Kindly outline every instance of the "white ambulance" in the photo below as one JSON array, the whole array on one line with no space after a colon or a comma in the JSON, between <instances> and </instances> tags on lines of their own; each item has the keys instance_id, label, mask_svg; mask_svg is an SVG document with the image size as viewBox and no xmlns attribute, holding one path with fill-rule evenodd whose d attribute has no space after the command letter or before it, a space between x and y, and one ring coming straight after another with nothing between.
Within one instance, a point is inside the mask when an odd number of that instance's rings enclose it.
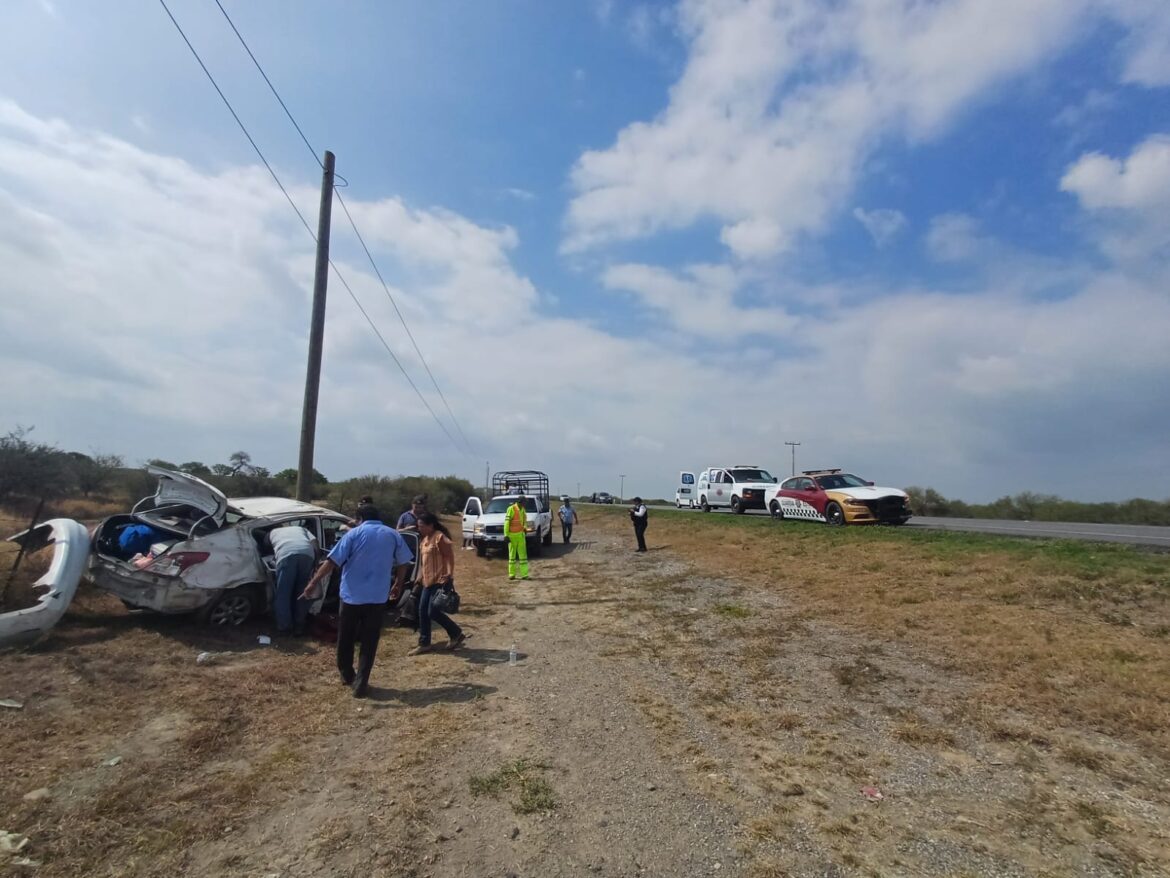
<instances>
[{"instance_id":1,"label":"white ambulance","mask_svg":"<svg viewBox=\"0 0 1170 878\"><path fill-rule=\"evenodd\" d=\"M696 504L706 513L713 508L727 508L738 515L750 509L766 509L766 493L770 490L774 491L778 480L767 471L755 465L737 465L732 466L708 468L698 475L695 491Z\"/></svg>"},{"instance_id":2,"label":"white ambulance","mask_svg":"<svg viewBox=\"0 0 1170 878\"><path fill-rule=\"evenodd\" d=\"M679 482L676 488L676 508L695 508L697 504L695 491L696 481L696 475L692 472L680 472L679 477Z\"/></svg>"}]
</instances>

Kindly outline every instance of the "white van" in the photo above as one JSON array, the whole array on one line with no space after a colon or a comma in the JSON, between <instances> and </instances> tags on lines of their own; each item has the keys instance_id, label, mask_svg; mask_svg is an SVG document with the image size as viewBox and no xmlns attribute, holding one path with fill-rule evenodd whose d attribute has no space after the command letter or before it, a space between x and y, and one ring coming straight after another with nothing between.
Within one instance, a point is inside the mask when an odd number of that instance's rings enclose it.
<instances>
[{"instance_id":1,"label":"white van","mask_svg":"<svg viewBox=\"0 0 1170 878\"><path fill-rule=\"evenodd\" d=\"M696 497L695 493L696 477L695 473L683 471L679 475L679 481L676 491L676 508L696 508Z\"/></svg>"},{"instance_id":2,"label":"white van","mask_svg":"<svg viewBox=\"0 0 1170 878\"><path fill-rule=\"evenodd\" d=\"M738 515L750 509L766 509L765 494L770 489L774 491L778 480L767 471L754 465L737 465L726 467L712 467L699 474L694 492L697 504L705 513L713 508L726 507Z\"/></svg>"}]
</instances>

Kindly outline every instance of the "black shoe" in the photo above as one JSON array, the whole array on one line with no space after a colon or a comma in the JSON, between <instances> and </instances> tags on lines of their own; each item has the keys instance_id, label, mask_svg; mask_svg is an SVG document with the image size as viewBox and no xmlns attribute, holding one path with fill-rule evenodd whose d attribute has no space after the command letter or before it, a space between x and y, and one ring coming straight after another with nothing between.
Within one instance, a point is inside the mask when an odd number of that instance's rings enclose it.
<instances>
[{"instance_id":1,"label":"black shoe","mask_svg":"<svg viewBox=\"0 0 1170 878\"><path fill-rule=\"evenodd\" d=\"M358 680L353 683L352 692L354 698L364 698L368 697L369 691L369 686L367 681Z\"/></svg>"},{"instance_id":2,"label":"black shoe","mask_svg":"<svg viewBox=\"0 0 1170 878\"><path fill-rule=\"evenodd\" d=\"M349 673L339 672L340 680L343 685L352 686L354 683L356 676L354 672L350 671Z\"/></svg>"}]
</instances>

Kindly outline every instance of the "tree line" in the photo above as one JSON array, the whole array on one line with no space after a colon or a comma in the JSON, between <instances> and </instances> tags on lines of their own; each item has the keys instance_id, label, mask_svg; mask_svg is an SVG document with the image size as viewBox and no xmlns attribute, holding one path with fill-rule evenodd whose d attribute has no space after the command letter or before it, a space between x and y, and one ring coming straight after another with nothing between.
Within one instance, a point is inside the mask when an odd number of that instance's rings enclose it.
<instances>
[{"instance_id":1,"label":"tree line","mask_svg":"<svg viewBox=\"0 0 1170 878\"><path fill-rule=\"evenodd\" d=\"M145 469L148 465L193 475L219 488L227 497L294 496L298 472L294 467L274 471L255 463L247 451L236 451L224 463L207 464L200 461L175 462L155 457L138 466L127 466L122 455L68 451L34 439L32 428L19 427L0 437L0 505L22 513L31 513L43 499L49 504L63 499L84 498L125 504L127 509L144 497L153 494L158 480ZM476 492L470 482L459 477L405 476L392 477L372 474L335 482L314 469L313 502L340 511L352 511L360 497L371 497L388 521L407 508L415 495L426 494L431 510L441 513L460 512L468 496Z\"/></svg>"},{"instance_id":2,"label":"tree line","mask_svg":"<svg viewBox=\"0 0 1170 878\"><path fill-rule=\"evenodd\" d=\"M1135 498L1120 502L1102 502L1092 503L1067 500L1055 495L1024 492L1011 496L1004 496L990 503L978 504L947 498L934 489L912 486L905 489L910 496L912 509L916 515L944 517L1115 524L1156 525L1170 525L1170 500L1163 501Z\"/></svg>"}]
</instances>

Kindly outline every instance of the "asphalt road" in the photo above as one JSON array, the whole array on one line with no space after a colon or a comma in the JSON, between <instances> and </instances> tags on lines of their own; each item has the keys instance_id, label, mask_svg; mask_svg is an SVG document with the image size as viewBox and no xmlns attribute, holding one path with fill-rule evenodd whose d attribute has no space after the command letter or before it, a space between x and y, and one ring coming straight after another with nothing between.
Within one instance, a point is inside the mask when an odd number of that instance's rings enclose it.
<instances>
[{"instance_id":1,"label":"asphalt road","mask_svg":"<svg viewBox=\"0 0 1170 878\"><path fill-rule=\"evenodd\" d=\"M922 528L976 532L1023 537L1071 539L1096 542L1111 542L1158 547L1170 550L1170 527L1154 526L1094 524L927 517L915 516L904 526L908 528ZM672 506L659 506L650 508L668 510L676 508ZM760 510L749 514L766 514Z\"/></svg>"}]
</instances>

